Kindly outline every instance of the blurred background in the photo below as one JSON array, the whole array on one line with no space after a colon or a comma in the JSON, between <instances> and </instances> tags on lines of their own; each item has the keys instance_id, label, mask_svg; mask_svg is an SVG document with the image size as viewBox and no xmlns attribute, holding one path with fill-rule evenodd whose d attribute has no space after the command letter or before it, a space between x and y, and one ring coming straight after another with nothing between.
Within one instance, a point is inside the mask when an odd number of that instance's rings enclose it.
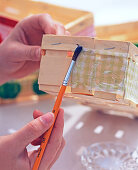
<instances>
[{"instance_id":1,"label":"blurred background","mask_svg":"<svg viewBox=\"0 0 138 170\"><path fill-rule=\"evenodd\" d=\"M138 9L137 11L138 1L136 0L120 0L122 1L116 0L72 0L74 1L62 0L59 1L55 0L41 0L41 2L45 2L52 3L58 5L67 7L72 8L88 11L92 12L94 14L95 26L104 25L117 24L127 22L137 21L138 19Z\"/></svg>"}]
</instances>

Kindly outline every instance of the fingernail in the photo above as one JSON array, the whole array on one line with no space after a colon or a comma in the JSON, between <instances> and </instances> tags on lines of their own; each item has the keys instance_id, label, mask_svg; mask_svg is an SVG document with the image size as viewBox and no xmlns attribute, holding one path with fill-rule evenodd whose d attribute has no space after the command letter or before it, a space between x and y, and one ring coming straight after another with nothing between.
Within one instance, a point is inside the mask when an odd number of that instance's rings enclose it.
<instances>
[{"instance_id":1,"label":"fingernail","mask_svg":"<svg viewBox=\"0 0 138 170\"><path fill-rule=\"evenodd\" d=\"M54 114L50 112L48 113L47 113L44 115L40 117L40 121L45 125L46 125L53 122L54 118Z\"/></svg>"}]
</instances>

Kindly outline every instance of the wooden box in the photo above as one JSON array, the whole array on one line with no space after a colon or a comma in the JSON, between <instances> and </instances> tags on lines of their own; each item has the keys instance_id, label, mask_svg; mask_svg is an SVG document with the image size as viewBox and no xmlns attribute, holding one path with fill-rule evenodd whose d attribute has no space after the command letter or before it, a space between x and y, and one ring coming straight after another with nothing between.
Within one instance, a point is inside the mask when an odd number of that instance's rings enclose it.
<instances>
[{"instance_id":1,"label":"wooden box","mask_svg":"<svg viewBox=\"0 0 138 170\"><path fill-rule=\"evenodd\" d=\"M23 1L15 0L0 0L0 15L1 17L5 17L13 20L18 21L22 19L27 16L34 15L32 14L46 13L50 14L54 20L64 24L65 28L73 35L84 35L95 36L93 21L93 14L89 12L85 11L78 10L74 9L67 8L49 4L47 3L40 2L29 0L21 0Z\"/></svg>"},{"instance_id":2,"label":"wooden box","mask_svg":"<svg viewBox=\"0 0 138 170\"><path fill-rule=\"evenodd\" d=\"M39 77L39 85L40 89L49 93L53 94L57 94L59 90L63 80L68 68L71 61L71 57L69 57L67 51L74 51L78 44L82 46L83 50L78 58L75 66L72 72L69 85L67 89L67 96L74 97L81 101L91 104L95 107L110 110L117 110L123 112L127 112L131 113L138 114L138 108L137 110L138 102L138 48L130 42L126 42L105 40L99 40L89 37L74 37L47 35L43 35L42 47L44 54L42 58L41 63Z\"/></svg>"}]
</instances>

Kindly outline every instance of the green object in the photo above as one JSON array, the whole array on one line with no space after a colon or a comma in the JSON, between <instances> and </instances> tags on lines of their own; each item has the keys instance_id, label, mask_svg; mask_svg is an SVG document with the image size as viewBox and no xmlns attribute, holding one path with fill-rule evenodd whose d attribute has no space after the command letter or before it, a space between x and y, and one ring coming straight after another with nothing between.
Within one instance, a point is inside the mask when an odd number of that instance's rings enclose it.
<instances>
[{"instance_id":1,"label":"green object","mask_svg":"<svg viewBox=\"0 0 138 170\"><path fill-rule=\"evenodd\" d=\"M8 82L0 86L0 97L4 99L13 99L17 97L21 90L21 85L17 82Z\"/></svg>"},{"instance_id":2,"label":"green object","mask_svg":"<svg viewBox=\"0 0 138 170\"><path fill-rule=\"evenodd\" d=\"M38 80L35 80L33 83L33 91L38 95L39 95L48 94L44 92L40 90L39 89Z\"/></svg>"},{"instance_id":3,"label":"green object","mask_svg":"<svg viewBox=\"0 0 138 170\"><path fill-rule=\"evenodd\" d=\"M134 45L138 47L138 43L134 43Z\"/></svg>"}]
</instances>

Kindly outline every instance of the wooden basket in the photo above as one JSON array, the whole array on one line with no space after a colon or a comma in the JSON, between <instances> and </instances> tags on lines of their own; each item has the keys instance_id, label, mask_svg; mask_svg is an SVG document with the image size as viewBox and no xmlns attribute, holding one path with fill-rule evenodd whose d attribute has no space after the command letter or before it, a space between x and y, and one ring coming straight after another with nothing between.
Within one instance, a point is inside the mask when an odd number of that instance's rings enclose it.
<instances>
[{"instance_id":1,"label":"wooden basket","mask_svg":"<svg viewBox=\"0 0 138 170\"><path fill-rule=\"evenodd\" d=\"M39 75L39 86L41 90L48 92L52 94L57 94L59 90L63 80L68 68L71 61L71 57L66 53L69 51L74 51L78 44L83 46L83 51L80 55L73 70L72 76L70 80L70 85L67 89L67 96L75 98L84 103L84 102L93 106L96 108L101 108L104 110L116 110L122 112L128 112L133 114L138 115L138 48L130 42L113 41L105 40L99 40L89 37L73 37L48 35L44 35L42 43L42 49L47 52L42 57ZM89 75L90 81L85 77Z\"/></svg>"}]
</instances>

